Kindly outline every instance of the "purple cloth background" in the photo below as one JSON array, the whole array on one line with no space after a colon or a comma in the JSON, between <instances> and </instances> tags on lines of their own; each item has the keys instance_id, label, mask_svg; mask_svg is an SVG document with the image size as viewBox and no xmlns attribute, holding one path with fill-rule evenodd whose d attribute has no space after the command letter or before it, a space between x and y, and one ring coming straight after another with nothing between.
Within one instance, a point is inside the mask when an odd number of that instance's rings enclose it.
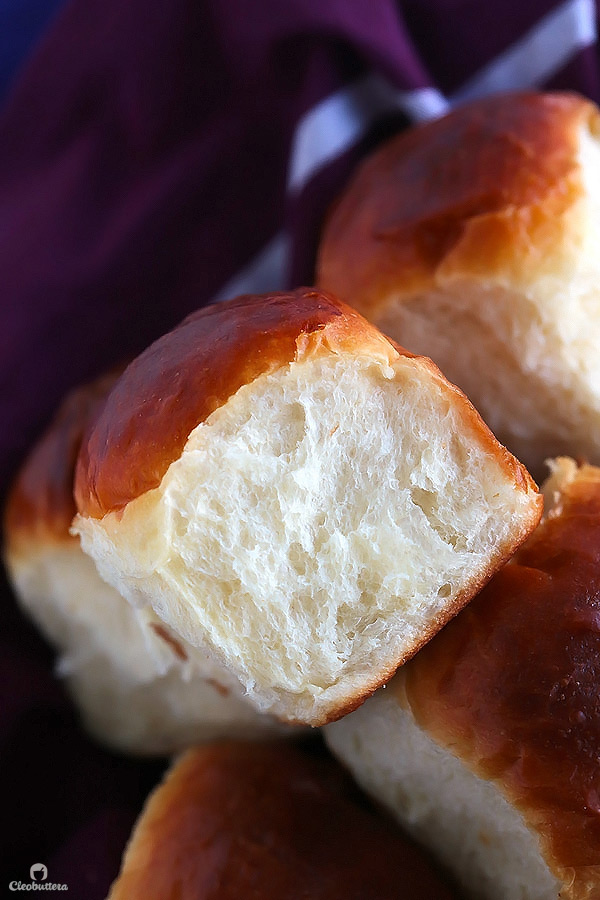
<instances>
[{"instance_id":1,"label":"purple cloth background","mask_svg":"<svg viewBox=\"0 0 600 900\"><path fill-rule=\"evenodd\" d=\"M233 291L236 284L248 289L310 282L323 214L358 161L376 142L436 108L492 89L541 86L576 89L600 101L600 72L595 37L597 12L592 0L481 3L477 0L285 0L69 0L40 43L7 100L0 121L0 378L3 422L0 434L0 492L4 495L22 455L44 426L65 391L137 351L196 307ZM80 730L75 713L52 673L52 653L18 613L6 584L2 585L3 623L0 640L0 775L6 820L0 892L14 879L28 880L32 863L46 863L51 881L68 883L70 900L101 900L116 874L125 840L147 793L164 769L164 761L142 762L115 757L90 741ZM354 124L344 140L344 122L315 114L332 95L349 89ZM255 258L274 241L279 250L259 273Z\"/></svg>"}]
</instances>

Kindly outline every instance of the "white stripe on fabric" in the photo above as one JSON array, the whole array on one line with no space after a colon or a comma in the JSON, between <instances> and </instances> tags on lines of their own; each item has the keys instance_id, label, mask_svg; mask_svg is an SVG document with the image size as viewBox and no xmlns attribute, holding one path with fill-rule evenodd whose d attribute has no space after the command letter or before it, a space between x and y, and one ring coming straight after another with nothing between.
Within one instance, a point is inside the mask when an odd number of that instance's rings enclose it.
<instances>
[{"instance_id":1,"label":"white stripe on fabric","mask_svg":"<svg viewBox=\"0 0 600 900\"><path fill-rule=\"evenodd\" d=\"M569 0L541 20L506 51L482 69L448 100L436 88L423 88L410 91L397 91L380 76L370 75L356 83L331 95L311 109L298 123L292 144L288 182L288 189L296 194L325 165L346 151L360 140L375 121L395 110L402 110L416 122L439 116L455 105L494 92L535 87L555 73L579 50L593 43L597 36L593 0Z\"/></svg>"},{"instance_id":2,"label":"white stripe on fabric","mask_svg":"<svg viewBox=\"0 0 600 900\"><path fill-rule=\"evenodd\" d=\"M507 50L482 69L450 98L453 105L493 93L535 87L547 80L562 68L576 52L594 43L597 37L594 0L568 0L538 22L534 27Z\"/></svg>"},{"instance_id":3,"label":"white stripe on fabric","mask_svg":"<svg viewBox=\"0 0 600 900\"><path fill-rule=\"evenodd\" d=\"M282 288L285 284L286 270L289 254L289 238L282 232L278 232L250 263L233 277L213 298L214 301L223 301L247 293L261 293Z\"/></svg>"},{"instance_id":4,"label":"white stripe on fabric","mask_svg":"<svg viewBox=\"0 0 600 900\"><path fill-rule=\"evenodd\" d=\"M449 111L449 103L442 93L437 89L430 87L408 91L396 91L396 103L398 107L417 123L439 117Z\"/></svg>"},{"instance_id":5,"label":"white stripe on fabric","mask_svg":"<svg viewBox=\"0 0 600 900\"><path fill-rule=\"evenodd\" d=\"M300 146L303 142L312 149L320 147L319 160L313 155L310 167L302 172L303 163L298 163L296 171L297 190L323 166L353 145L376 119L391 111L402 109L415 120L423 120L440 115L448 109L442 94L432 88L427 88L400 92L394 89L381 78L373 75L326 98L301 120L296 130L293 146ZM250 263L233 277L213 298L214 303L246 293L257 293L284 288L289 251L289 237L279 231ZM312 120L303 131L302 126L308 115Z\"/></svg>"},{"instance_id":6,"label":"white stripe on fabric","mask_svg":"<svg viewBox=\"0 0 600 900\"><path fill-rule=\"evenodd\" d=\"M358 142L374 122L391 112L401 110L417 121L435 117L446 111L448 106L440 92L433 88L426 88L399 92L380 76L372 74L331 95L316 105L300 120L295 132L290 155L288 190L298 193L317 171Z\"/></svg>"},{"instance_id":7,"label":"white stripe on fabric","mask_svg":"<svg viewBox=\"0 0 600 900\"><path fill-rule=\"evenodd\" d=\"M362 138L376 120L396 110L403 111L417 122L437 117L456 105L490 93L536 87L557 72L579 51L597 40L594 0L568 0L540 20L533 28L482 69L448 100L435 88L422 88L409 91L397 91L379 75L370 75L344 89L339 90L314 106L298 123L292 143L288 181L289 192L298 193L318 171L351 148ZM220 290L214 299L223 300L240 294L279 289L284 286L290 241L281 231L263 249L254 260Z\"/></svg>"}]
</instances>

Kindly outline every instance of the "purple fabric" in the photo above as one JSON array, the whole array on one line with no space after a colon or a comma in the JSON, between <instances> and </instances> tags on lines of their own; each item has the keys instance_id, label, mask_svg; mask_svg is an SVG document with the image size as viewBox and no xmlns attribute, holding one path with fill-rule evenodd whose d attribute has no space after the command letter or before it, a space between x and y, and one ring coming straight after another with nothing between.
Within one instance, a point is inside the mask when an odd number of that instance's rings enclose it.
<instances>
[{"instance_id":1,"label":"purple fabric","mask_svg":"<svg viewBox=\"0 0 600 900\"><path fill-rule=\"evenodd\" d=\"M433 104L451 100L524 36L544 26L549 35L541 50L523 53L527 72L514 87L574 88L600 101L598 54L594 36L596 12L591 0L560 4L538 0L482 4L476 0L327 0L152 0L69 0L9 96L0 123L0 282L3 292L0 337L0 378L4 425L0 433L0 491L3 495L22 457L67 389L134 353L195 308L209 301L275 237L283 235L287 254L277 281L310 282L318 234L325 211L360 158L378 142L410 121L413 99ZM32 863L48 864L51 880L68 882L70 899L101 900L114 877L129 827L165 763L124 760L97 747L83 734L59 683L52 678L50 652L16 610L8 588L2 585L4 625L0 639L0 769L9 824L0 891L13 879L27 880ZM299 188L287 189L300 129L319 103L349 85L360 85L371 72L381 76L384 96L426 88L438 89L365 112L364 126L311 169ZM341 126L333 121L327 138L335 148ZM571 51L563 17L576 24ZM565 41L549 40L564 28Z\"/></svg>"},{"instance_id":2,"label":"purple fabric","mask_svg":"<svg viewBox=\"0 0 600 900\"><path fill-rule=\"evenodd\" d=\"M22 64L27 58L31 48L47 28L49 23L62 4L62 0L3 0L0 4L0 104L9 86L14 81Z\"/></svg>"}]
</instances>

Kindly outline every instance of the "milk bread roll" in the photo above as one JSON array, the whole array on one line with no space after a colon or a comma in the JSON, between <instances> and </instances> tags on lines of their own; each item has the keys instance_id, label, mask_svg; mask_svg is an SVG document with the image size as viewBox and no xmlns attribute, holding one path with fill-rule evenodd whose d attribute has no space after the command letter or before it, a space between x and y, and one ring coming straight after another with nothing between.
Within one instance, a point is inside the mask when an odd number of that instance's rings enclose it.
<instances>
[{"instance_id":1,"label":"milk bread roll","mask_svg":"<svg viewBox=\"0 0 600 900\"><path fill-rule=\"evenodd\" d=\"M228 669L257 708L287 721L319 725L354 709L459 610L533 529L541 513L541 498L524 468L497 443L470 403L430 362L397 347L354 311L326 293L309 288L286 293L244 297L200 310L150 347L124 372L83 442L77 466L75 530L100 571L135 607L150 608L175 634Z\"/></svg>"}]
</instances>

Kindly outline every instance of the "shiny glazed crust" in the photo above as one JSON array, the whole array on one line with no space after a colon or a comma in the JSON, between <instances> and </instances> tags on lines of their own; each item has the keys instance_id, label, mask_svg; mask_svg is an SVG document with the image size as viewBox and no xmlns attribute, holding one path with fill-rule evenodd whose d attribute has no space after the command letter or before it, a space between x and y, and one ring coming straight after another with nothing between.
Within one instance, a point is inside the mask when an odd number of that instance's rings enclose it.
<instances>
[{"instance_id":1,"label":"shiny glazed crust","mask_svg":"<svg viewBox=\"0 0 600 900\"><path fill-rule=\"evenodd\" d=\"M257 296L249 295L201 309L148 348L128 367L83 445L77 467L75 492L79 513L96 518L123 506L159 484L168 467L181 453L191 431L228 400L241 386L294 361L325 352L349 352L391 361L397 354L382 334L348 306L326 293L308 287L289 292Z\"/></svg>"},{"instance_id":2,"label":"shiny glazed crust","mask_svg":"<svg viewBox=\"0 0 600 900\"><path fill-rule=\"evenodd\" d=\"M294 361L325 353L346 353L378 359L390 364L400 356L414 358L411 353L384 337L379 331L355 311L331 295L311 288L302 288L292 292L245 296L200 310L148 348L125 371L84 440L76 469L75 496L80 514L97 518L122 507L159 484L169 465L181 454L190 432L242 386ZM528 473L495 440L469 403L467 415L487 439L490 449L524 491L532 487ZM465 395L445 380L432 362L425 362L462 403Z\"/></svg>"},{"instance_id":3,"label":"shiny glazed crust","mask_svg":"<svg viewBox=\"0 0 600 900\"><path fill-rule=\"evenodd\" d=\"M404 668L402 686L418 724L482 778L493 781L523 816L530 828L538 834L548 866L566 884L560 896L566 900L590 900L600 893L600 796L598 790L598 761L600 749L600 469L584 465L570 481L564 481L551 512L507 567L498 572L480 595Z\"/></svg>"},{"instance_id":4,"label":"shiny glazed crust","mask_svg":"<svg viewBox=\"0 0 600 900\"><path fill-rule=\"evenodd\" d=\"M564 215L582 194L583 188L578 152L580 128L586 124L595 135L600 129L600 116L595 106L577 95L562 93L526 93L490 96L460 108L439 120L410 129L385 144L362 164L329 216L320 247L317 283L333 291L367 315L378 318L389 300L431 288L437 279L463 275L499 276L514 281L527 281L554 259L566 227Z\"/></svg>"},{"instance_id":5,"label":"shiny glazed crust","mask_svg":"<svg viewBox=\"0 0 600 900\"><path fill-rule=\"evenodd\" d=\"M367 897L406 900L450 900L450 892L428 866L421 853L388 822L367 806L341 768L320 753L277 743L261 744L230 743L208 746L189 751L173 767L162 785L153 793L139 819L124 858L121 872L112 889L108 900L190 900L264 897L291 900L309 897L348 900Z\"/></svg>"}]
</instances>

